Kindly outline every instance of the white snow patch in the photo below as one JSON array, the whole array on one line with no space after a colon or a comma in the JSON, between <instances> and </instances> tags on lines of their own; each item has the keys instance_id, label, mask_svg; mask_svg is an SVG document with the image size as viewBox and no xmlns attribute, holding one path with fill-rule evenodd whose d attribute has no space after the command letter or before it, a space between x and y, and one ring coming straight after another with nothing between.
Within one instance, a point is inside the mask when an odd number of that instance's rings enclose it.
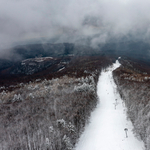
<instances>
[{"instance_id":1,"label":"white snow patch","mask_svg":"<svg viewBox=\"0 0 150 150\"><path fill-rule=\"evenodd\" d=\"M21 64L24 65L26 64L24 63L29 63L30 61L37 62L42 62L47 60L54 59L53 57L41 57L37 58L31 58L23 60Z\"/></svg>"},{"instance_id":2,"label":"white snow patch","mask_svg":"<svg viewBox=\"0 0 150 150\"><path fill-rule=\"evenodd\" d=\"M56 72L59 72L63 70L64 69L66 68L64 67L60 69Z\"/></svg>"},{"instance_id":3,"label":"white snow patch","mask_svg":"<svg viewBox=\"0 0 150 150\"><path fill-rule=\"evenodd\" d=\"M93 113L91 115L90 124L86 126L84 133L80 136L79 142L76 146L76 150L145 150L143 142L138 140L134 135L132 131L133 127L131 122L126 120L126 109L123 102L118 93L116 87L116 85L113 80L112 73L113 70L120 66L119 62L117 60L116 63L112 66L107 69L107 71L102 71L98 84L98 89L97 93L99 97L100 101L97 107ZM127 135L128 133L128 139L124 130L126 127L128 130Z\"/></svg>"}]
</instances>

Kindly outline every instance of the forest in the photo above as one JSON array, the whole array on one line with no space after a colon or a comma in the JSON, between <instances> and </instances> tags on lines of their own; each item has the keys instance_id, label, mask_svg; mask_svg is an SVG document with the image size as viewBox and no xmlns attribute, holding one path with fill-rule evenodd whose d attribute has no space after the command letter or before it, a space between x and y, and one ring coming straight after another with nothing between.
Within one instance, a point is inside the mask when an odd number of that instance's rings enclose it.
<instances>
[{"instance_id":1,"label":"forest","mask_svg":"<svg viewBox=\"0 0 150 150\"><path fill-rule=\"evenodd\" d=\"M133 131L138 138L144 140L145 146L148 150L150 149L150 126L149 128L150 120L150 77L149 70L150 70L149 66L145 65L146 66L142 67L142 63L139 64L139 63L127 60L120 60L120 61L122 65L117 69L113 72L113 76L116 84L117 84L118 90L124 102L127 109L127 113L128 119L130 119L134 127Z\"/></svg>"},{"instance_id":2,"label":"forest","mask_svg":"<svg viewBox=\"0 0 150 150\"><path fill-rule=\"evenodd\" d=\"M98 78L100 74L101 70L112 64L114 59L106 57L102 57L99 56L95 57L82 57L74 58L66 68L56 73L47 74L47 75L43 77L43 73L35 75L22 76L18 80L12 81L12 78L7 77L7 86L2 85L5 83L0 82L2 84L0 88L1 91L0 96L0 135L0 149L5 150L27 150L25 149L34 150L34 149L41 150L68 150L73 149L80 135L84 130L85 124L87 124L91 113L97 104L97 93L96 95Z\"/></svg>"}]
</instances>

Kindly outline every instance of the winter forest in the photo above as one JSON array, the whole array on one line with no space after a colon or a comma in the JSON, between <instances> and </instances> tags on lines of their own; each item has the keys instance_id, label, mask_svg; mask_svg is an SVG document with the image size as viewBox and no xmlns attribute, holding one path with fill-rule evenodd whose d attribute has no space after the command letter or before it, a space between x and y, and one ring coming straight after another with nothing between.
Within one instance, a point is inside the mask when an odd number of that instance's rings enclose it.
<instances>
[{"instance_id":1,"label":"winter forest","mask_svg":"<svg viewBox=\"0 0 150 150\"><path fill-rule=\"evenodd\" d=\"M83 131L85 126L88 122L91 113L97 104L97 96L96 92L98 79L101 69L107 67L111 62L108 58L104 58L96 57L92 58L86 57L85 59L82 57L77 59L79 66L79 68L76 64L76 68L71 67L71 71L68 65L65 72L69 72L72 71L72 75L69 73L69 76L65 73L66 75L60 71L56 73L61 75L59 78L45 79L43 80L39 78L35 80L27 82L27 81L13 85L9 85L8 87L3 86L1 87L0 100L1 98L0 111L0 132L2 136L0 136L0 149L5 150L20 149L24 150L28 149L30 150L34 149L45 150L61 150L73 149L80 135ZM96 68L96 64L98 63L102 64L97 67Z\"/></svg>"},{"instance_id":2,"label":"winter forest","mask_svg":"<svg viewBox=\"0 0 150 150\"><path fill-rule=\"evenodd\" d=\"M0 150L110 150L150 150L150 14L150 1L146 0L59 0L0 0Z\"/></svg>"}]
</instances>

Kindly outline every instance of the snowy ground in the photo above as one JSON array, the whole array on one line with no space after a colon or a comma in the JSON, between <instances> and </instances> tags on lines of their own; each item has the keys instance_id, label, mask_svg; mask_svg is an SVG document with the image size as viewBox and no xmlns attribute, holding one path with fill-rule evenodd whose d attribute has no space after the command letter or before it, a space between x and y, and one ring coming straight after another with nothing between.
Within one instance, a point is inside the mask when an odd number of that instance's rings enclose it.
<instances>
[{"instance_id":1,"label":"snowy ground","mask_svg":"<svg viewBox=\"0 0 150 150\"><path fill-rule=\"evenodd\" d=\"M140 141L134 136L132 131L133 127L130 121L127 121L126 112L126 110L124 104L116 90L116 86L113 80L112 75L112 71L121 65L117 61L113 66L108 68L107 70L102 72L98 83L98 94L100 101L100 102L95 110L91 115L90 124L85 128L85 132L82 134L76 147L76 150L145 150L144 145L142 141ZM128 131L127 133L128 137L127 138L124 129L127 127Z\"/></svg>"}]
</instances>

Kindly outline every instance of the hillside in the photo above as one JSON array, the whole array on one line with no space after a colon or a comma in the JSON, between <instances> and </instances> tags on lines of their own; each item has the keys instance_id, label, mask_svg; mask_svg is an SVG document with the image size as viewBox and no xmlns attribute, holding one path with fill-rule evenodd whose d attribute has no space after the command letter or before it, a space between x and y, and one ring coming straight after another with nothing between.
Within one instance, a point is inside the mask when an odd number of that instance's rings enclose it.
<instances>
[{"instance_id":1,"label":"hillside","mask_svg":"<svg viewBox=\"0 0 150 150\"><path fill-rule=\"evenodd\" d=\"M113 76L118 87L119 92L121 96L124 101L127 108L127 112L128 118L132 121L134 128L134 132L136 133L137 137L140 137L144 142L147 149L150 149L150 133L149 126L150 120L149 122L150 112L150 108L149 110L150 104L150 92L149 88L150 82L150 72L149 74L150 69L147 65L143 66L137 62L135 62L127 60L120 60L121 64L122 63L121 67L120 67L113 72Z\"/></svg>"},{"instance_id":2,"label":"hillside","mask_svg":"<svg viewBox=\"0 0 150 150\"><path fill-rule=\"evenodd\" d=\"M99 98L99 102L96 108L92 113L90 119L90 123L86 125L85 130L81 136L79 142L76 147L76 150L101 150L99 149L106 150L111 150L109 149L118 150L144 150L144 143L140 140L137 139L132 131L133 127L133 126L130 120L127 120L126 115L126 108L117 90L117 86L114 82L112 75L112 71L119 67L121 65L120 64L118 61L109 67L103 70L101 73L97 87L97 94Z\"/></svg>"},{"instance_id":3,"label":"hillside","mask_svg":"<svg viewBox=\"0 0 150 150\"><path fill-rule=\"evenodd\" d=\"M99 75L102 69L110 65L115 60L109 57L95 56L91 57L87 56L85 57L75 57L71 59L63 69L56 69L55 65L44 70L38 72L31 75L25 75L27 74L19 75L18 74L11 76L12 75L2 76L0 82L1 88L0 99L0 134L3 136L0 136L0 149L7 150L11 150L20 149L24 150L28 149L53 150L67 150L73 148L80 135L83 131L85 125L88 121L91 113L97 104L97 98L96 89ZM40 58L41 61L48 58Z\"/></svg>"},{"instance_id":4,"label":"hillside","mask_svg":"<svg viewBox=\"0 0 150 150\"><path fill-rule=\"evenodd\" d=\"M1 149L7 150L18 149L36 149L63 150L72 149L75 145L89 120L91 113L97 105L98 101L96 92L98 79L102 69L104 69L111 65L121 53L124 57L120 60L121 66L113 72L113 76L118 87L118 91L125 102L127 109L128 116L131 120L134 126L134 131L144 142L146 147L150 149L149 128L149 100L150 95L149 90L150 76L149 57L142 57L139 59L139 55L129 57L130 52L126 55L124 55L125 50L119 51L109 50L109 46L113 48L113 44L103 45L102 52L87 46L79 46L72 44L64 43L62 44L47 44L43 45L35 44L23 46L18 46L13 49L14 56L18 56L16 60L10 59L1 59L0 70L0 117L1 121L0 128L1 138L0 136ZM137 44L133 44L134 47Z\"/></svg>"}]
</instances>

